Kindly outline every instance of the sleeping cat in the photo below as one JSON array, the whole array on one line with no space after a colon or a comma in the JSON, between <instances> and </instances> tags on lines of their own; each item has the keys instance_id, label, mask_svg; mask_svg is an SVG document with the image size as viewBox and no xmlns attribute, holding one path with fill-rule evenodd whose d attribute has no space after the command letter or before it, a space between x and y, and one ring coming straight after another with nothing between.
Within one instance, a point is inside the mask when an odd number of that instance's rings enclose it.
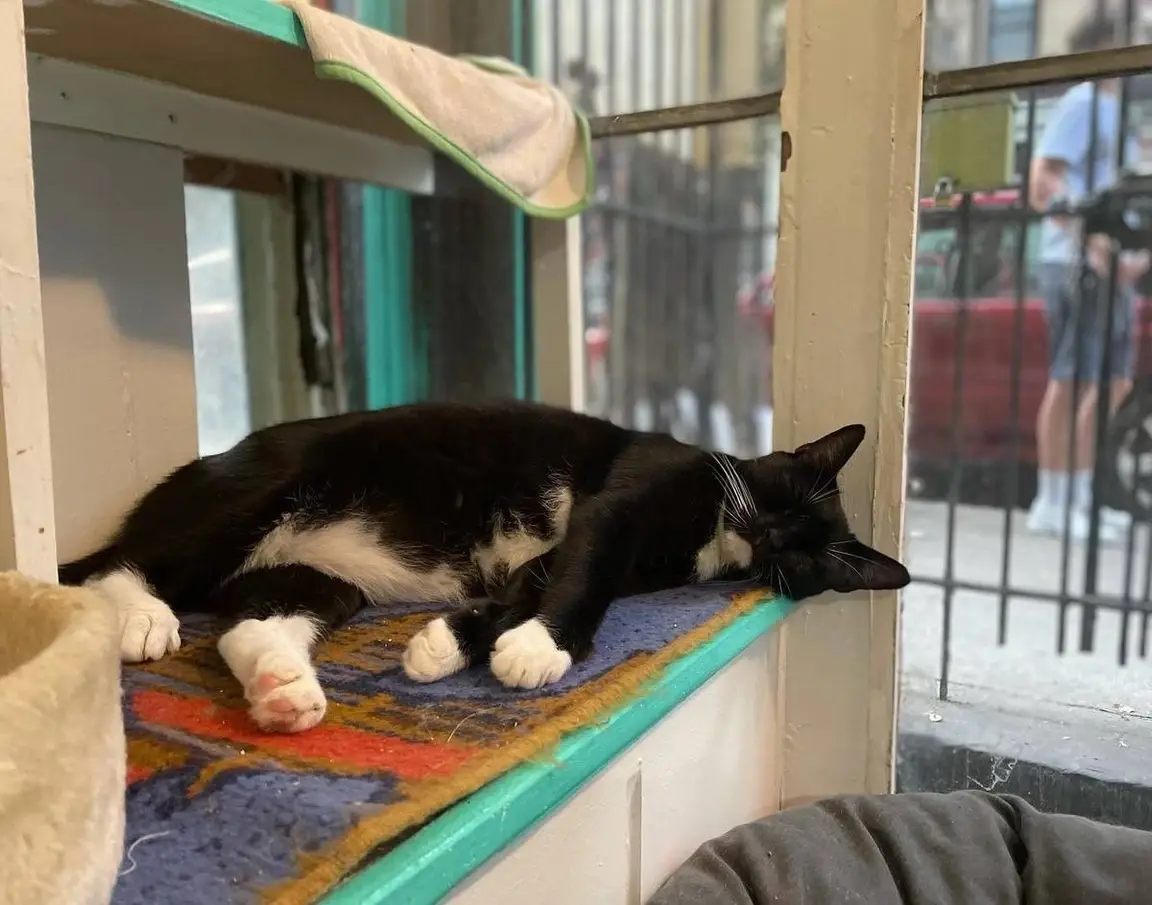
<instances>
[{"instance_id":1,"label":"sleeping cat","mask_svg":"<svg viewBox=\"0 0 1152 905\"><path fill-rule=\"evenodd\" d=\"M402 665L411 680L430 683L490 657L490 669L507 687L534 688L556 681L589 650L609 603L617 597L707 580L759 579L797 600L828 590L899 589L910 581L904 566L853 538L838 498L837 475L865 436L863 426L848 426L796 450L744 461L564 410L526 403L488 405L425 404L276 425L256 432L225 453L199 459L177 470L140 500L106 547L60 569L62 583L91 585L119 605L124 662L156 660L180 647L178 612L212 612L232 623L219 640L219 652L244 689L253 721L268 731L297 732L318 724L327 704L310 659L316 642L364 606L406 601L459 603L448 616L432 620L409 642Z\"/></svg>"}]
</instances>

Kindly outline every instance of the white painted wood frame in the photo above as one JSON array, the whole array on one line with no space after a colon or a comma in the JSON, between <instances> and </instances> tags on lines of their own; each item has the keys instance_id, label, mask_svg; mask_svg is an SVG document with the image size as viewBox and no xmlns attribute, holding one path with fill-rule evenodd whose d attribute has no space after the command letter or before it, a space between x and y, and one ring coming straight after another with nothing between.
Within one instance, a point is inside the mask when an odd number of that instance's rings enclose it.
<instances>
[{"instance_id":1,"label":"white painted wood frame","mask_svg":"<svg viewBox=\"0 0 1152 905\"><path fill-rule=\"evenodd\" d=\"M187 152L383 185L415 194L431 194L434 187L433 153L426 145L397 143L378 136L202 94L161 82L94 67L35 55L28 59L28 79L32 120L39 123L64 126L163 145Z\"/></svg>"},{"instance_id":2,"label":"white painted wood frame","mask_svg":"<svg viewBox=\"0 0 1152 905\"><path fill-rule=\"evenodd\" d=\"M37 240L22 3L0 3L0 119L5 125L0 134L0 442L0 569L17 569L37 579L56 580L56 549L46 373Z\"/></svg>"},{"instance_id":3,"label":"white painted wood frame","mask_svg":"<svg viewBox=\"0 0 1152 905\"><path fill-rule=\"evenodd\" d=\"M775 681L777 648L774 634L762 636L532 830L469 877L445 900L447 905L587 905L639 905L649 899L673 871L705 841L775 811L778 797L774 739L765 729L778 723Z\"/></svg>"},{"instance_id":4,"label":"white painted wood frame","mask_svg":"<svg viewBox=\"0 0 1152 905\"><path fill-rule=\"evenodd\" d=\"M782 177L776 296L774 438L777 448L791 448L847 423L864 423L868 436L843 475L844 506L860 538L895 556L901 549L905 483L906 396L922 94L924 0L790 0L787 10L786 85L781 106L782 128L791 135L793 154ZM898 672L898 594L864 594L816 600L791 617L782 629L779 667L781 804L784 808L836 793L884 793L892 789Z\"/></svg>"},{"instance_id":5,"label":"white painted wood frame","mask_svg":"<svg viewBox=\"0 0 1152 905\"><path fill-rule=\"evenodd\" d=\"M581 217L561 221L535 218L530 223L532 333L536 388L536 397L539 401L580 411L585 408L585 359L582 272L583 267Z\"/></svg>"}]
</instances>

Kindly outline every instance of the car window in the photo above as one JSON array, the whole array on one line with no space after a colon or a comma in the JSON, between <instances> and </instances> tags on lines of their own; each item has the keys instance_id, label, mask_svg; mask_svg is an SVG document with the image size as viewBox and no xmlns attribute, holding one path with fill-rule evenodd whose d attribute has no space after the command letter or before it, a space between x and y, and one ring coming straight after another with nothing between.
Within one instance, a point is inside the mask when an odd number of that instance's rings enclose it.
<instances>
[{"instance_id":1,"label":"car window","mask_svg":"<svg viewBox=\"0 0 1152 905\"><path fill-rule=\"evenodd\" d=\"M964 289L963 280L967 280L966 294L972 300L1013 299L1017 293L1017 253L1022 227L1000 213L992 214L988 208L984 216L978 208L973 214L967 242L961 242L958 226L959 212L932 211L929 215L922 215L916 253L915 299L957 299ZM1035 295L1040 229L1034 224L1028 226L1024 263L1025 297ZM961 255L966 258L967 274L961 268Z\"/></svg>"},{"instance_id":2,"label":"car window","mask_svg":"<svg viewBox=\"0 0 1152 905\"><path fill-rule=\"evenodd\" d=\"M915 264L915 298L942 298L949 296L948 285L949 262L951 261L957 230L949 226L937 227L923 226L918 234Z\"/></svg>"}]
</instances>

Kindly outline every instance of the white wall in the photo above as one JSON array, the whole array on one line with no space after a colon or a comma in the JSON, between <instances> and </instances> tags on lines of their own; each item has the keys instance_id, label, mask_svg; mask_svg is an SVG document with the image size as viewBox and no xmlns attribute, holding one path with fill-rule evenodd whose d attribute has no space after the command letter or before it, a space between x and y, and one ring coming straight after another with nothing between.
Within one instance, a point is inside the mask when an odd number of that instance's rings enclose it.
<instances>
[{"instance_id":1,"label":"white wall","mask_svg":"<svg viewBox=\"0 0 1152 905\"><path fill-rule=\"evenodd\" d=\"M58 541L61 562L91 550L105 537L132 502L171 469L197 455L196 405L184 214L183 159L178 150L54 126L34 125L32 134Z\"/></svg>"}]
</instances>

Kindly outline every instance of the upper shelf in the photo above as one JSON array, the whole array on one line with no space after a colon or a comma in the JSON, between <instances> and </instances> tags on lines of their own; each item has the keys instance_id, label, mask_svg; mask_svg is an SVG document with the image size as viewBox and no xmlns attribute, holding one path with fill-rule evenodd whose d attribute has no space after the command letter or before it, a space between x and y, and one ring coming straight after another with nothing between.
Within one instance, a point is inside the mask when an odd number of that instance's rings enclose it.
<instances>
[{"instance_id":1,"label":"upper shelf","mask_svg":"<svg viewBox=\"0 0 1152 905\"><path fill-rule=\"evenodd\" d=\"M431 191L431 152L414 133L364 90L347 82L317 78L301 25L289 9L265 0L24 0L33 119L181 146L190 151L398 186L414 191ZM268 133L262 139L231 134L204 135L203 121L218 119L221 127L208 133L234 133L239 116L245 116L246 131ZM160 105L171 109L160 123L146 122ZM124 110L125 104L139 111L137 118Z\"/></svg>"}]
</instances>

